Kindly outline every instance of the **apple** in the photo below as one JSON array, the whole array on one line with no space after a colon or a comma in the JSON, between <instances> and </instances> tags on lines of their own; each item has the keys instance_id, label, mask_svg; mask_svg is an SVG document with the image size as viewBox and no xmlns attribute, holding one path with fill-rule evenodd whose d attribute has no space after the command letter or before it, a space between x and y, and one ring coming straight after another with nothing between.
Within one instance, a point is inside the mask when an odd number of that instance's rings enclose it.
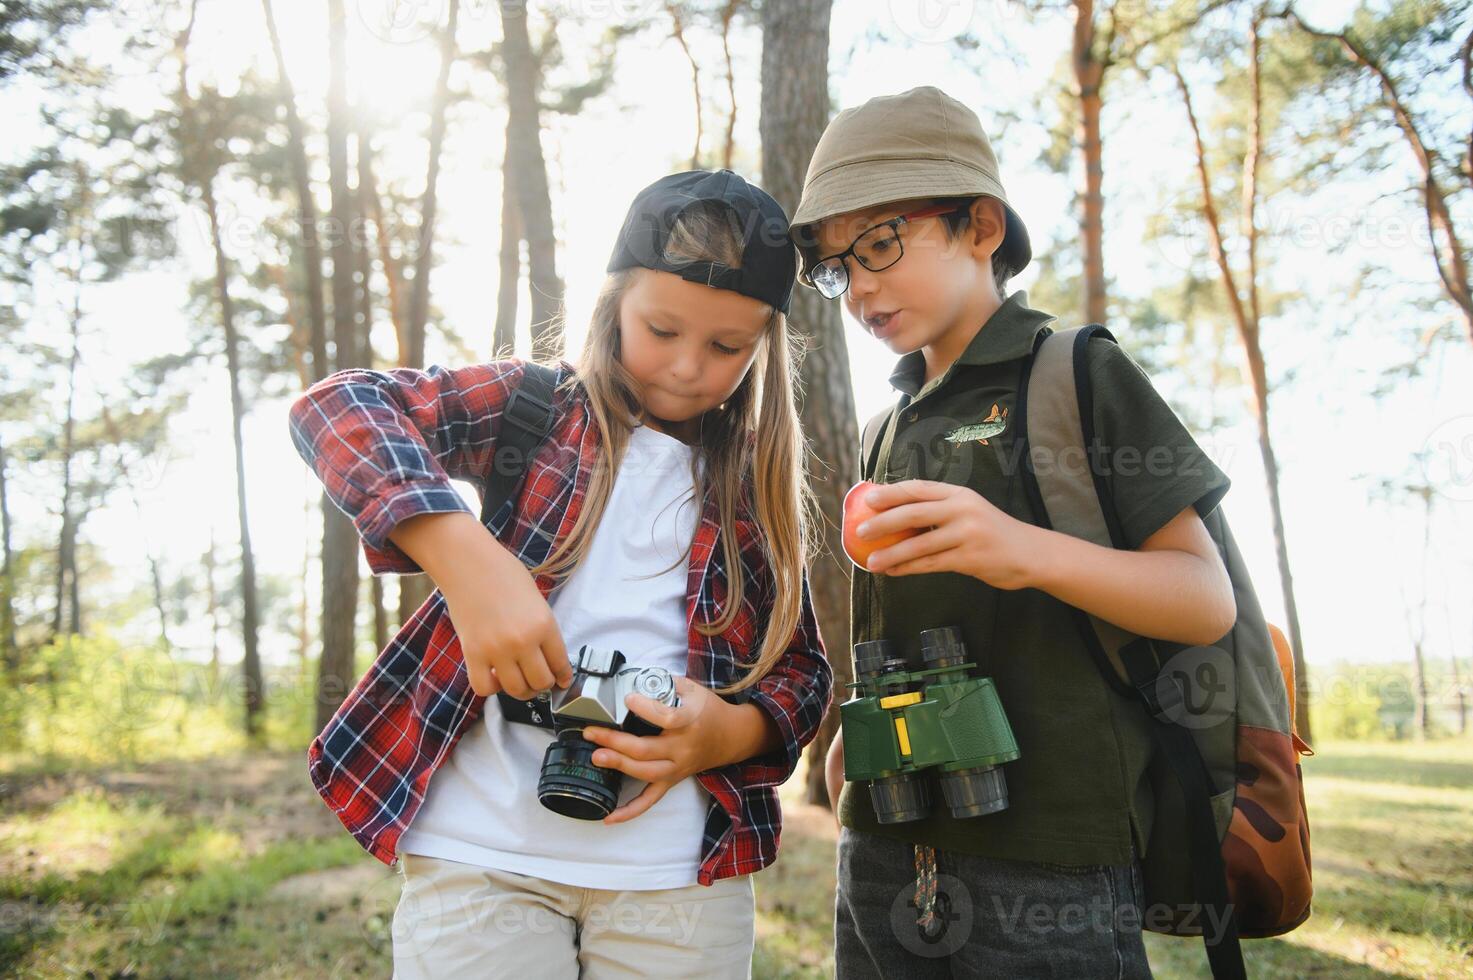
<instances>
[{"instance_id":1,"label":"apple","mask_svg":"<svg viewBox=\"0 0 1473 980\"><path fill-rule=\"evenodd\" d=\"M842 544L846 554L855 565L866 568L869 557L874 553L920 533L920 528L910 528L877 538L860 538L857 532L858 526L878 513L864 499L867 492L880 485L870 481L863 481L853 486L846 494L843 504Z\"/></svg>"}]
</instances>

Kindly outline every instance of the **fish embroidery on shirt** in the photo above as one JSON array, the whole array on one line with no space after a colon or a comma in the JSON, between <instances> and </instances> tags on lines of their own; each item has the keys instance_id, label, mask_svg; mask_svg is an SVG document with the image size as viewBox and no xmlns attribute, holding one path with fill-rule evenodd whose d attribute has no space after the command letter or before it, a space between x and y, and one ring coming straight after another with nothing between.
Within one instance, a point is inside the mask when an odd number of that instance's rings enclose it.
<instances>
[{"instance_id":1,"label":"fish embroidery on shirt","mask_svg":"<svg viewBox=\"0 0 1473 980\"><path fill-rule=\"evenodd\" d=\"M1005 407L1001 411L995 402L989 415L980 422L957 427L946 434L945 439L953 443L963 443L975 440L982 445L989 445L988 439L1000 435L1006 430L1008 411Z\"/></svg>"}]
</instances>

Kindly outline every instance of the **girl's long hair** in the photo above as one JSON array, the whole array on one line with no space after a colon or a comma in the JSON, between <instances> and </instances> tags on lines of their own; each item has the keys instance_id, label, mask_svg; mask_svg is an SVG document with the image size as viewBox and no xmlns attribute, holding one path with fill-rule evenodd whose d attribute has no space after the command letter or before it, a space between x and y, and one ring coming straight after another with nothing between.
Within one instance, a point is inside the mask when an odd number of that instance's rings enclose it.
<instances>
[{"instance_id":1,"label":"girl's long hair","mask_svg":"<svg viewBox=\"0 0 1473 980\"><path fill-rule=\"evenodd\" d=\"M741 610L743 596L755 583L745 582L736 525L746 474L751 474L752 498L746 500L762 530L764 554L770 572L773 601L760 649L743 676L720 691L728 694L751 686L765 676L785 651L801 616L802 573L816 546L817 508L803 468L805 451L795 399L803 345L780 311L772 309L750 370L724 405L703 414L693 470L697 507L705 498L708 480L718 502L724 560L729 586L720 617L714 623L695 623L702 635L713 636L727 629ZM586 555L610 497L618 470L643 403L641 387L620 361L619 311L625 291L641 269L611 273L597 298L577 372L567 383L583 385L603 442L583 505L569 535L531 574L547 574L559 579L569 576ZM697 203L678 217L666 247L666 260L718 262L733 268L741 267L742 230L725 206Z\"/></svg>"}]
</instances>

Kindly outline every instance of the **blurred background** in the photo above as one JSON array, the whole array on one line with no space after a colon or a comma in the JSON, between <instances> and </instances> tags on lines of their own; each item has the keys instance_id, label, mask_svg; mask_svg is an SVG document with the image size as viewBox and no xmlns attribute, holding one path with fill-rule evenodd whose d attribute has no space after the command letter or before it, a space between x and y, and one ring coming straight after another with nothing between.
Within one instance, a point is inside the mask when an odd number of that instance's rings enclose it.
<instances>
[{"instance_id":1,"label":"blurred background","mask_svg":"<svg viewBox=\"0 0 1473 980\"><path fill-rule=\"evenodd\" d=\"M338 368L456 365L506 354L576 357L616 230L635 191L668 171L729 167L762 184L792 211L814 142L837 109L928 83L977 110L996 147L1011 201L1032 232L1035 261L1011 286L1065 325L1106 322L1235 482L1225 504L1269 617L1289 634L1299 666L1300 727L1319 753L1305 762L1318 880L1316 916L1295 934L1249 945L1254 975L1465 976L1473 953L1473 741L1467 734L1473 663L1473 17L1465 3L1215 0L776 0L732 2L396 0L37 0L0 3L0 608L0 974L30 976L384 976L398 879L345 835L306 781L305 746L430 586L422 577L369 576L353 532L290 446L285 409L304 388ZM813 567L818 614L836 670L847 671L848 570L837 545L838 506L856 471L858 425L892 401L890 352L803 290L792 321L810 339L802 410L831 549ZM830 974L833 824L814 769L789 783L783 860L759 877L759 977ZM1194 976L1206 969L1196 942L1151 940L1159 975Z\"/></svg>"}]
</instances>

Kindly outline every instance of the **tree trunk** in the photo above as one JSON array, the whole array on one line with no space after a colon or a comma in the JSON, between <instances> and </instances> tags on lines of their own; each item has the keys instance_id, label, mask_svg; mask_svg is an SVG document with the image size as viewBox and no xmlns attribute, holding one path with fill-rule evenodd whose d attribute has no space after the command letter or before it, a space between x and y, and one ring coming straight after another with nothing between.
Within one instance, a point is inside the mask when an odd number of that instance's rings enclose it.
<instances>
[{"instance_id":1,"label":"tree trunk","mask_svg":"<svg viewBox=\"0 0 1473 980\"><path fill-rule=\"evenodd\" d=\"M159 621L160 638L163 650L167 653L172 651L172 644L168 632L168 620L161 569L157 553L152 546L147 530L148 522L129 467L121 452L125 437L115 423L107 406L103 404L101 416L108 437L119 450L118 469L122 481L135 508L146 560L149 567L154 604Z\"/></svg>"},{"instance_id":2,"label":"tree trunk","mask_svg":"<svg viewBox=\"0 0 1473 980\"><path fill-rule=\"evenodd\" d=\"M415 366L410 355L411 343L407 321L402 262L393 252L390 229L381 196L378 192L373 167L373 153L371 141L362 138L359 142L359 157L358 162L360 212L372 217L375 229L375 239L386 284L388 312L395 331L397 346L395 362L402 366ZM423 350L423 339L418 344Z\"/></svg>"},{"instance_id":3,"label":"tree trunk","mask_svg":"<svg viewBox=\"0 0 1473 980\"><path fill-rule=\"evenodd\" d=\"M373 635L374 649L379 652L386 647L390 641L383 576L370 576L371 598L373 617Z\"/></svg>"},{"instance_id":4,"label":"tree trunk","mask_svg":"<svg viewBox=\"0 0 1473 980\"><path fill-rule=\"evenodd\" d=\"M231 407L231 421L236 477L236 497L241 555L241 589L243 605L242 623L244 650L243 670L245 729L248 737L255 739L261 735L265 700L265 688L258 646L258 603L254 557L248 518L246 474L242 427L245 412L241 387L241 370L239 356L239 341L228 282L228 267L222 241L212 178L205 178L200 187L206 208L215 260L215 284L224 332Z\"/></svg>"},{"instance_id":5,"label":"tree trunk","mask_svg":"<svg viewBox=\"0 0 1473 980\"><path fill-rule=\"evenodd\" d=\"M428 314L437 200L437 184L446 124L446 113L449 99L448 78L454 59L459 5L458 0L450 0L447 25L441 37L441 63L434 96L429 137L429 151L425 186L422 199L414 278L411 291L409 319L410 351L410 366L423 367L425 354L425 334Z\"/></svg>"},{"instance_id":6,"label":"tree trunk","mask_svg":"<svg viewBox=\"0 0 1473 980\"><path fill-rule=\"evenodd\" d=\"M20 667L20 659L16 636L14 606L14 567L12 541L12 525L6 476L7 462L3 444L0 444L0 656L9 677L14 678Z\"/></svg>"},{"instance_id":7,"label":"tree trunk","mask_svg":"<svg viewBox=\"0 0 1473 980\"><path fill-rule=\"evenodd\" d=\"M555 319L563 298L563 285L556 272L556 235L552 215L547 170L540 139L540 70L531 48L527 25L527 4L503 4L499 7L503 31L502 55L505 60L508 112L508 155L514 162L517 208L528 249L533 355L562 355L564 342Z\"/></svg>"},{"instance_id":8,"label":"tree trunk","mask_svg":"<svg viewBox=\"0 0 1473 980\"><path fill-rule=\"evenodd\" d=\"M1431 551L1431 533L1433 514L1433 490L1429 485L1416 489L1422 499L1424 510L1424 530L1421 561L1421 586L1413 635L1413 666L1415 697L1413 725L1416 739L1424 740L1431 736L1430 706L1428 702L1428 686L1424 652L1426 632L1426 614L1429 580L1427 566Z\"/></svg>"},{"instance_id":9,"label":"tree trunk","mask_svg":"<svg viewBox=\"0 0 1473 980\"><path fill-rule=\"evenodd\" d=\"M211 649L210 666L210 673L212 684L218 684L221 664L219 637L221 631L219 598L216 588L216 567L214 529L211 527L208 549L204 556L203 561L206 579L206 595L210 628Z\"/></svg>"},{"instance_id":10,"label":"tree trunk","mask_svg":"<svg viewBox=\"0 0 1473 980\"><path fill-rule=\"evenodd\" d=\"M734 138L737 116L737 99L730 43L730 32L732 23L741 0L729 0L721 15L721 37L726 73L729 103L729 109L723 147L723 167L730 170L733 166L734 148Z\"/></svg>"},{"instance_id":11,"label":"tree trunk","mask_svg":"<svg viewBox=\"0 0 1473 980\"><path fill-rule=\"evenodd\" d=\"M79 355L81 312L80 304L81 290L80 270L74 270L75 291L71 321L71 348L68 365L66 410L63 426L62 463L61 529L59 538L55 590L55 604L52 628L52 640L61 635L64 629L71 634L80 633L80 614L78 599L76 557L77 523L72 514L72 498L73 494L72 465L74 450L76 378ZM68 618L66 612L69 595L71 610Z\"/></svg>"},{"instance_id":12,"label":"tree trunk","mask_svg":"<svg viewBox=\"0 0 1473 980\"><path fill-rule=\"evenodd\" d=\"M1253 394L1260 449L1269 499L1282 595L1287 620L1286 629L1294 660L1296 687L1296 723L1301 735L1307 742L1312 740L1309 687L1279 491L1279 473L1269 425L1269 390L1259 334L1259 324L1252 314L1253 307L1245 305L1225 250L1218 213L1214 202L1204 145L1185 78L1173 68L1193 137L1203 216L1208 233L1210 250L1220 276L1244 351ZM1256 229L1250 229L1250 236L1256 235Z\"/></svg>"},{"instance_id":13,"label":"tree trunk","mask_svg":"<svg viewBox=\"0 0 1473 980\"><path fill-rule=\"evenodd\" d=\"M839 546L843 498L858 471L858 431L846 343L838 305L821 299L814 290L797 289L792 302L791 324L806 336L810 351L801 368L804 391L800 414L804 433L816 458L809 472L823 517L823 552L812 561L810 581L817 617L835 675L837 694L850 679L849 632L850 567ZM791 215L798 202L807 165L828 118L828 55L831 0L771 0L762 7L761 114L762 184ZM812 803L825 804L824 756L837 728L838 710L832 710L808 751L807 798Z\"/></svg>"},{"instance_id":14,"label":"tree trunk","mask_svg":"<svg viewBox=\"0 0 1473 980\"><path fill-rule=\"evenodd\" d=\"M298 674L304 683L308 673L310 658L310 630L309 585L311 562L310 534L304 534L302 541L302 561L299 588L299 596L297 630L298 662ZM310 494L303 493L304 529L311 527L313 508Z\"/></svg>"},{"instance_id":15,"label":"tree trunk","mask_svg":"<svg viewBox=\"0 0 1473 980\"><path fill-rule=\"evenodd\" d=\"M1080 113L1078 137L1083 161L1083 180L1080 203L1080 236L1083 264L1082 275L1085 322L1105 324L1107 315L1106 286L1103 257L1103 149L1101 132L1102 92L1105 63L1096 49L1095 6L1093 0L1076 0L1072 50L1072 61Z\"/></svg>"},{"instance_id":16,"label":"tree trunk","mask_svg":"<svg viewBox=\"0 0 1473 980\"><path fill-rule=\"evenodd\" d=\"M1458 734L1462 736L1467 734L1468 728L1468 714L1467 695L1463 685L1456 646L1452 646L1449 652L1454 696L1458 721Z\"/></svg>"},{"instance_id":17,"label":"tree trunk","mask_svg":"<svg viewBox=\"0 0 1473 980\"><path fill-rule=\"evenodd\" d=\"M665 5L672 22L672 36L683 52L689 64L691 73L696 127L694 144L691 155L689 169L698 169L700 165L701 144L703 139L703 128L702 117L703 103L701 92L699 65L693 55L685 37L680 7L678 3L670 2Z\"/></svg>"},{"instance_id":18,"label":"tree trunk","mask_svg":"<svg viewBox=\"0 0 1473 980\"><path fill-rule=\"evenodd\" d=\"M507 126L502 178L501 242L500 246L498 291L496 315L493 333L492 358L511 356L515 351L515 331L518 308L518 291L521 274L521 247L523 231L517 210L517 191L515 187L515 163L513 156L514 135L509 121Z\"/></svg>"},{"instance_id":19,"label":"tree trunk","mask_svg":"<svg viewBox=\"0 0 1473 980\"><path fill-rule=\"evenodd\" d=\"M355 282L355 238L351 233L355 211L349 186L348 135L349 112L346 77L346 24L343 0L328 0L329 34L328 140L332 220L332 324L336 369L358 366L359 358L356 323ZM357 532L350 520L324 494L322 506L324 525L322 552L322 651L319 661L315 719L319 732L324 728L350 689L353 678L355 627L359 577Z\"/></svg>"},{"instance_id":20,"label":"tree trunk","mask_svg":"<svg viewBox=\"0 0 1473 980\"><path fill-rule=\"evenodd\" d=\"M326 337L326 318L322 271L323 259L320 241L318 214L311 186L309 161L305 147L305 130L296 107L294 90L287 69L270 0L261 0L278 74L287 121L289 158L298 201L300 238L302 247L309 316L310 351L312 356L311 375L314 381L326 376L329 366Z\"/></svg>"}]
</instances>

